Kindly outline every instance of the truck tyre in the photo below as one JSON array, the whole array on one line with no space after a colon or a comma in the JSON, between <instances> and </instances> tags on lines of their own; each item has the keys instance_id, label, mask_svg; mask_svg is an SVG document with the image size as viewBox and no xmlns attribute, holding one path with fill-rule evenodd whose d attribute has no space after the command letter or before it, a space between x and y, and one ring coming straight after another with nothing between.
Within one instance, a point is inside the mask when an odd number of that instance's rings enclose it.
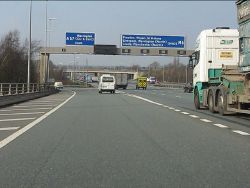
<instances>
[{"instance_id":1,"label":"truck tyre","mask_svg":"<svg viewBox=\"0 0 250 188\"><path fill-rule=\"evenodd\" d=\"M199 96L197 88L194 93L194 104L196 109L200 109L200 105Z\"/></svg>"},{"instance_id":2,"label":"truck tyre","mask_svg":"<svg viewBox=\"0 0 250 188\"><path fill-rule=\"evenodd\" d=\"M220 89L218 96L218 109L219 113L223 116L226 114L227 108L227 103L226 98L223 94L221 90Z\"/></svg>"},{"instance_id":3,"label":"truck tyre","mask_svg":"<svg viewBox=\"0 0 250 188\"><path fill-rule=\"evenodd\" d=\"M208 98L208 107L210 112L215 113L216 111L215 112L214 100L214 96L212 91L209 91Z\"/></svg>"}]
</instances>

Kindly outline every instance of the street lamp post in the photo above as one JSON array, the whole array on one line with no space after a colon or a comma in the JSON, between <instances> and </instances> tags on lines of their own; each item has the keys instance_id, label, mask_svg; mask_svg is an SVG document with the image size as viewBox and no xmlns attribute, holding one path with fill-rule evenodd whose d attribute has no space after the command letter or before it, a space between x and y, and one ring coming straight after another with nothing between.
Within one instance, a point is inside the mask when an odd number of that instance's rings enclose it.
<instances>
[{"instance_id":1,"label":"street lamp post","mask_svg":"<svg viewBox=\"0 0 250 188\"><path fill-rule=\"evenodd\" d=\"M47 32L49 32L49 48L50 46L50 32L52 31L51 26L51 22L52 20L56 20L56 18L48 18L49 24L49 30L48 30L47 25L46 23L46 36L47 34ZM48 55L47 64L48 67L46 68L48 69L47 73L48 77L48 83L50 80L50 72L49 74L50 68L49 57ZM46 48L47 46L47 37L46 38ZM47 20L46 21L47 23Z\"/></svg>"},{"instance_id":2,"label":"street lamp post","mask_svg":"<svg viewBox=\"0 0 250 188\"><path fill-rule=\"evenodd\" d=\"M88 87L88 58L86 56L86 87Z\"/></svg>"},{"instance_id":3,"label":"street lamp post","mask_svg":"<svg viewBox=\"0 0 250 188\"><path fill-rule=\"evenodd\" d=\"M186 72L185 70L186 74L186 85L188 82L188 65L186 65Z\"/></svg>"},{"instance_id":4,"label":"street lamp post","mask_svg":"<svg viewBox=\"0 0 250 188\"><path fill-rule=\"evenodd\" d=\"M75 63L76 59L75 54L74 52L74 60L73 73L73 83L75 83Z\"/></svg>"},{"instance_id":5,"label":"street lamp post","mask_svg":"<svg viewBox=\"0 0 250 188\"><path fill-rule=\"evenodd\" d=\"M51 22L57 19L55 18L48 18L49 24L49 31L48 29L49 34L48 38L49 42L49 48L50 46L50 34L53 30L52 31L52 26Z\"/></svg>"},{"instance_id":6,"label":"street lamp post","mask_svg":"<svg viewBox=\"0 0 250 188\"><path fill-rule=\"evenodd\" d=\"M30 67L31 51L31 23L32 17L31 19L32 13L31 15L32 11L32 0L30 2L30 8L29 23L29 41L28 56L28 69L27 73L28 71L27 76L27 91L29 94L30 88Z\"/></svg>"},{"instance_id":7,"label":"street lamp post","mask_svg":"<svg viewBox=\"0 0 250 188\"><path fill-rule=\"evenodd\" d=\"M165 75L165 65L163 65L163 71L162 82L166 81L165 80L164 75L165 77L164 73Z\"/></svg>"}]
</instances>

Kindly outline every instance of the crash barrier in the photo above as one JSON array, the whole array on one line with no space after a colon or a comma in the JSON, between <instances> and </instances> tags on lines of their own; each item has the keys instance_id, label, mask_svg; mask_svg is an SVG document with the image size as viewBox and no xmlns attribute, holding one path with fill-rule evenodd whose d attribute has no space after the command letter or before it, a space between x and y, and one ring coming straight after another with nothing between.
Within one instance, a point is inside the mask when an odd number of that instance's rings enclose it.
<instances>
[{"instance_id":1,"label":"crash barrier","mask_svg":"<svg viewBox=\"0 0 250 188\"><path fill-rule=\"evenodd\" d=\"M22 102L29 100L46 96L58 92L53 86L50 86L45 84L41 85L33 83L28 86L26 83L0 83L0 107L1 107Z\"/></svg>"},{"instance_id":2,"label":"crash barrier","mask_svg":"<svg viewBox=\"0 0 250 188\"><path fill-rule=\"evenodd\" d=\"M161 82L156 84L155 85L155 86L162 87L172 88L183 89L185 85L185 83L171 83Z\"/></svg>"}]
</instances>

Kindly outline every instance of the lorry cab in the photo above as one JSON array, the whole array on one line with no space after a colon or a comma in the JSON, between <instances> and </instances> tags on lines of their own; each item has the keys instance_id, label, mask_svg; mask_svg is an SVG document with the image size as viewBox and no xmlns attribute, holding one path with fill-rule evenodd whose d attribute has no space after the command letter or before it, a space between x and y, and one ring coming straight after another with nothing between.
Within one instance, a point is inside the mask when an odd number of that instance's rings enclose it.
<instances>
[{"instance_id":1,"label":"lorry cab","mask_svg":"<svg viewBox=\"0 0 250 188\"><path fill-rule=\"evenodd\" d=\"M195 51L190 58L189 64L193 69L193 79L194 97L195 107L200 109L200 104L204 102L203 99L203 90L205 91L208 87L212 85L216 85L221 82L219 78L222 72L222 66L237 66L239 61L239 33L237 29L231 29L227 27L219 27L214 29L203 30L197 38L195 47Z\"/></svg>"},{"instance_id":2,"label":"lorry cab","mask_svg":"<svg viewBox=\"0 0 250 188\"><path fill-rule=\"evenodd\" d=\"M239 40L238 42L239 33L237 29L230 29L226 27L218 27L220 28L206 30L202 31L198 37L196 41L196 47L195 51L192 56L193 62L193 81L194 85L199 82L208 82L210 77L214 77L216 73L221 71L223 65L238 65L239 57Z\"/></svg>"},{"instance_id":3,"label":"lorry cab","mask_svg":"<svg viewBox=\"0 0 250 188\"><path fill-rule=\"evenodd\" d=\"M115 93L115 77L111 75L107 74L105 74L101 76L99 80L99 82L98 89L99 93L106 92Z\"/></svg>"}]
</instances>

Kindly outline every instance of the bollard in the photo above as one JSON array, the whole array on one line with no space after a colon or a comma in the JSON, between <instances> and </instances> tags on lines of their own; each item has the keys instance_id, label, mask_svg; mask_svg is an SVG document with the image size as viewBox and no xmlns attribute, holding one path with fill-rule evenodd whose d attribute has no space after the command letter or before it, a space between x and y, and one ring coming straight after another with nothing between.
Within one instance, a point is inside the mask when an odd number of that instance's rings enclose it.
<instances>
[{"instance_id":1,"label":"bollard","mask_svg":"<svg viewBox=\"0 0 250 188\"><path fill-rule=\"evenodd\" d=\"M34 93L34 84L32 84L32 93Z\"/></svg>"}]
</instances>

